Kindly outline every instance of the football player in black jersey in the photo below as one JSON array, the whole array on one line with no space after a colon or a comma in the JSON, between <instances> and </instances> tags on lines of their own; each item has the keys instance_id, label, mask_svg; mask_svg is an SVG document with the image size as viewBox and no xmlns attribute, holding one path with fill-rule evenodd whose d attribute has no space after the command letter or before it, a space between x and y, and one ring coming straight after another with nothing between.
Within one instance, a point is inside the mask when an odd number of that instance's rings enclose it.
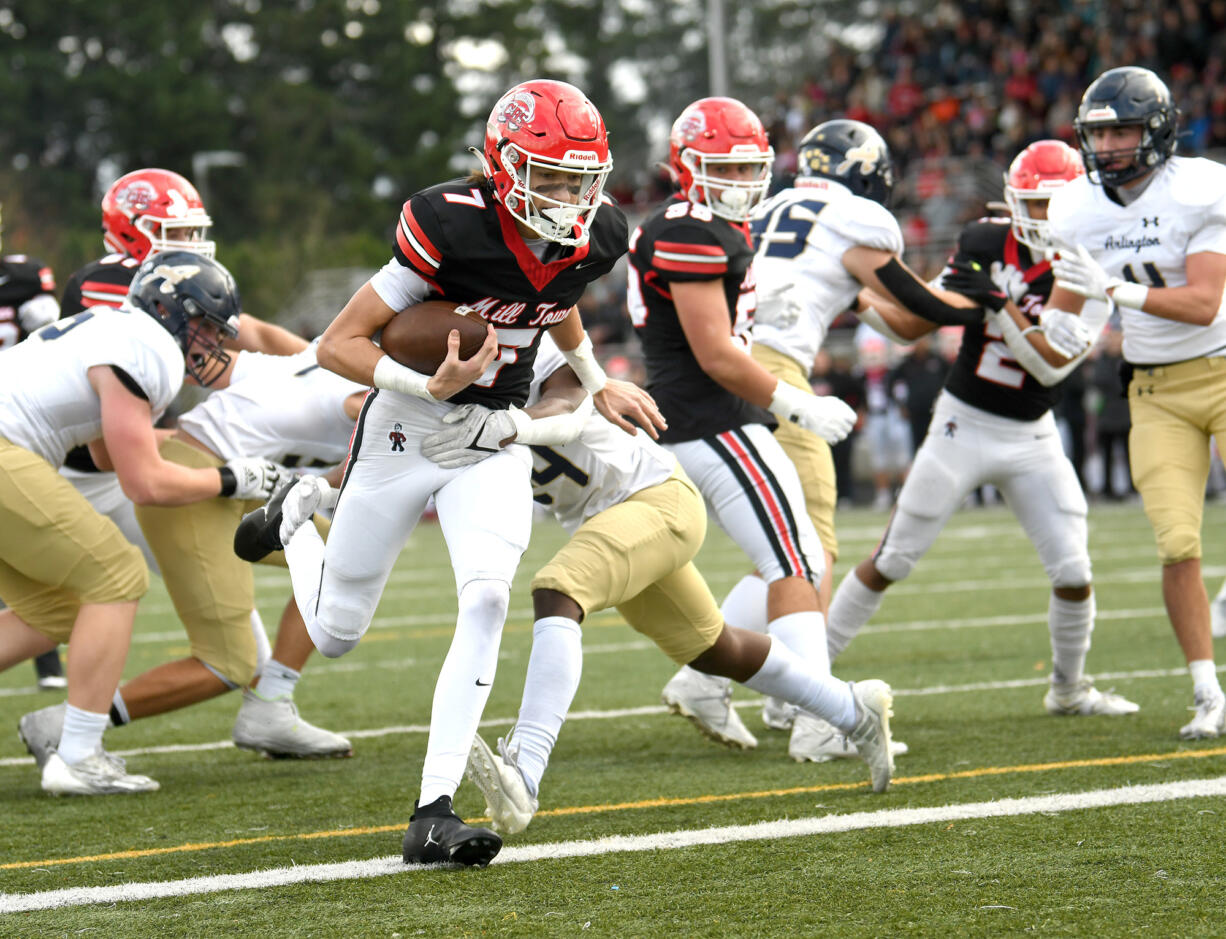
<instances>
[{"instance_id":1,"label":"football player in black jersey","mask_svg":"<svg viewBox=\"0 0 1226 939\"><path fill-rule=\"evenodd\" d=\"M454 639L436 685L420 795L402 846L405 863L451 862L483 867L502 845L494 832L468 827L453 813L451 799L462 777L470 745L493 682L512 578L528 539L532 513L530 450L509 443L540 443L539 428L522 412L542 331L548 329L603 414L633 433L627 416L649 429L656 411L648 395L635 387L608 381L596 362L575 305L589 283L608 272L626 249L627 222L602 191L612 164L603 119L581 91L563 82L535 80L516 85L500 98L488 119L481 173L421 190L403 205L390 262L356 293L320 339L318 362L346 377L373 386L359 417L327 546L307 524L284 542L295 593L315 645L328 657L351 650L367 629L396 559L432 495L452 560L459 606ZM447 358L432 376L416 373L385 355L372 339L398 312L429 298L463 302L489 323L486 344L468 360L458 359L458 333L453 333ZM296 486L267 517L269 533L280 536L282 519L310 516L302 499L319 499L317 486ZM450 426L458 430L454 458L435 464L422 452L422 439Z\"/></svg>"},{"instance_id":2,"label":"football player in black jersey","mask_svg":"<svg viewBox=\"0 0 1226 939\"><path fill-rule=\"evenodd\" d=\"M820 673L830 672L824 649L824 622L817 590L824 568L823 546L805 507L799 476L771 431L778 416L833 443L845 437L856 421L855 412L838 398L814 396L779 379L748 355L750 327L756 303L748 217L768 189L773 152L758 116L736 99L716 97L695 101L678 116L670 135L670 165L681 191L650 214L632 236L629 296L631 316L644 349L650 390L670 425L662 439L703 494L718 522L751 558L767 586L768 630ZM729 704L730 686L685 667L665 687L662 700L675 712L693 719L708 735L731 746L747 748L757 744ZM875 714L886 740L892 697L884 681L860 682L830 706L844 730L866 713ZM881 746L879 772L893 771L888 746Z\"/></svg>"},{"instance_id":3,"label":"football player in black jersey","mask_svg":"<svg viewBox=\"0 0 1226 939\"><path fill-rule=\"evenodd\" d=\"M0 254L0 351L17 344L36 329L59 318L60 308L55 296L56 285L51 268L38 259L20 254ZM58 651L53 649L37 657L34 662L39 687L46 690L62 688L67 685Z\"/></svg>"},{"instance_id":4,"label":"football player in black jersey","mask_svg":"<svg viewBox=\"0 0 1226 939\"><path fill-rule=\"evenodd\" d=\"M1037 316L1053 287L1046 213L1051 192L1085 172L1077 152L1058 140L1033 143L1015 158L1005 178L1005 196L1012 218L982 219L965 227L941 280L944 288L963 293L991 312L983 327L965 329L959 354L937 403L929 429L900 493L888 527L875 551L844 578L831 603L828 628L830 657L834 659L880 606L886 588L907 576L972 490L989 482L999 488L1036 548L1052 585L1048 616L1054 666L1044 704L1055 715L1119 715L1137 712L1138 706L1118 695L1097 690L1083 671L1095 614L1087 540L1087 505L1072 465L1064 454L1051 409L1059 394L1058 382L1083 360L1089 346L1060 346L1059 329L1039 324Z\"/></svg>"}]
</instances>

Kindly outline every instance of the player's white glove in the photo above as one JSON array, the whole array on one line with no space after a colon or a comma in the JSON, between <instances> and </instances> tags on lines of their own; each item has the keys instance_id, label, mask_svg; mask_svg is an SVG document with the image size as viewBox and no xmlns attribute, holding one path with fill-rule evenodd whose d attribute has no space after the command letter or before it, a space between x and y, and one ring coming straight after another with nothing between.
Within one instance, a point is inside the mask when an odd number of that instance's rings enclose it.
<instances>
[{"instance_id":1,"label":"player's white glove","mask_svg":"<svg viewBox=\"0 0 1226 939\"><path fill-rule=\"evenodd\" d=\"M271 461L259 458L241 457L229 461L217 469L222 479L221 496L238 499L267 499L280 482L289 480L293 473L287 468Z\"/></svg>"},{"instance_id":2,"label":"player's white glove","mask_svg":"<svg viewBox=\"0 0 1226 939\"><path fill-rule=\"evenodd\" d=\"M60 314L60 306L55 297L49 294L39 294L17 307L17 319L21 328L26 334L58 319Z\"/></svg>"},{"instance_id":3,"label":"player's white glove","mask_svg":"<svg viewBox=\"0 0 1226 939\"><path fill-rule=\"evenodd\" d=\"M443 468L457 468L478 462L503 449L502 441L517 434L519 429L516 414L522 419L526 417L520 409L492 410L477 404L465 404L455 408L443 417L444 428L425 437L422 442L422 454Z\"/></svg>"},{"instance_id":4,"label":"player's white glove","mask_svg":"<svg viewBox=\"0 0 1226 939\"><path fill-rule=\"evenodd\" d=\"M280 540L282 545L288 544L294 533L311 519L316 511L334 509L339 497L339 490L332 488L326 480L319 476L306 475L299 478L281 503L282 519L279 531Z\"/></svg>"},{"instance_id":5,"label":"player's white glove","mask_svg":"<svg viewBox=\"0 0 1226 939\"><path fill-rule=\"evenodd\" d=\"M817 397L780 380L773 394L769 409L775 415L795 423L832 444L842 441L851 431L857 420L856 412L840 399L834 396Z\"/></svg>"},{"instance_id":6,"label":"player's white glove","mask_svg":"<svg viewBox=\"0 0 1226 939\"><path fill-rule=\"evenodd\" d=\"M1095 339L1095 335L1080 316L1056 309L1045 309L1039 315L1040 324L1047 342L1057 352L1069 359L1075 358L1087 351Z\"/></svg>"},{"instance_id":7,"label":"player's white glove","mask_svg":"<svg viewBox=\"0 0 1226 939\"><path fill-rule=\"evenodd\" d=\"M1122 279L1109 275L1081 244L1072 249L1061 247L1059 256L1052 261L1052 270L1058 285L1089 299L1107 300L1107 291L1124 283Z\"/></svg>"}]
</instances>

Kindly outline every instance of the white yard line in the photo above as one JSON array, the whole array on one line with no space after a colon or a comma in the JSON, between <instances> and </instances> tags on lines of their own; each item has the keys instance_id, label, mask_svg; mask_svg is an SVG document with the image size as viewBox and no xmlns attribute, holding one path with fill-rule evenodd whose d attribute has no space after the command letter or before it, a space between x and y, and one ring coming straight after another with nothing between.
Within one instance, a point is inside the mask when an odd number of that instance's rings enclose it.
<instances>
[{"instance_id":1,"label":"white yard line","mask_svg":"<svg viewBox=\"0 0 1226 939\"><path fill-rule=\"evenodd\" d=\"M816 836L876 828L890 828L988 818L1001 818L1076 811L1226 795L1226 777L1207 779L923 808L881 810L702 829L508 847L492 863L501 865L634 852L684 849L698 846ZM392 875L431 876L430 868L408 869L396 855L365 860L300 866L168 881L60 889L22 894L0 894L0 914L90 905L143 901L232 890L258 890L298 884L363 879Z\"/></svg>"}]
</instances>

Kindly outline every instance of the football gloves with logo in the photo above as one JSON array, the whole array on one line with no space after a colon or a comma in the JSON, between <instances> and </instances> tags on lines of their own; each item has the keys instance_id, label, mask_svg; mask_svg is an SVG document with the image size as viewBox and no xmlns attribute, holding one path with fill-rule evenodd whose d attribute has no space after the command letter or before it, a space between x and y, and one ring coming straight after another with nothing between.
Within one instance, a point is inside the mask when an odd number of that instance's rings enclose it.
<instances>
[{"instance_id":1,"label":"football gloves with logo","mask_svg":"<svg viewBox=\"0 0 1226 939\"><path fill-rule=\"evenodd\" d=\"M993 312L1001 311L1010 299L1005 290L996 284L988 271L975 261L967 263L953 262L943 274L941 282L943 288L960 294Z\"/></svg>"},{"instance_id":2,"label":"football gloves with logo","mask_svg":"<svg viewBox=\"0 0 1226 939\"><path fill-rule=\"evenodd\" d=\"M1075 249L1061 248L1059 256L1052 261L1052 269L1058 285L1089 299L1106 301L1139 310L1143 308L1149 288L1142 284L1136 284L1108 274L1083 245L1077 245Z\"/></svg>"},{"instance_id":3,"label":"football gloves with logo","mask_svg":"<svg viewBox=\"0 0 1226 939\"><path fill-rule=\"evenodd\" d=\"M769 409L777 416L786 419L815 434L831 444L838 443L850 433L857 420L857 413L837 396L815 396L780 380L773 394Z\"/></svg>"},{"instance_id":4,"label":"football gloves with logo","mask_svg":"<svg viewBox=\"0 0 1226 939\"><path fill-rule=\"evenodd\" d=\"M271 461L259 458L244 457L230 460L218 469L222 482L220 496L244 500L253 499L266 500L282 481L288 481L294 475L289 469Z\"/></svg>"},{"instance_id":5,"label":"football gloves with logo","mask_svg":"<svg viewBox=\"0 0 1226 939\"><path fill-rule=\"evenodd\" d=\"M1087 351L1094 341L1095 335L1080 316L1056 309L1046 309L1039 315L1040 323L1046 339L1052 349L1069 359L1075 358Z\"/></svg>"},{"instance_id":6,"label":"football gloves with logo","mask_svg":"<svg viewBox=\"0 0 1226 939\"><path fill-rule=\"evenodd\" d=\"M422 454L443 468L457 468L481 461L502 449L507 438L514 438L520 428L511 413L520 409L492 410L476 404L465 404L457 407L443 417L444 428L424 438L422 442Z\"/></svg>"}]
</instances>

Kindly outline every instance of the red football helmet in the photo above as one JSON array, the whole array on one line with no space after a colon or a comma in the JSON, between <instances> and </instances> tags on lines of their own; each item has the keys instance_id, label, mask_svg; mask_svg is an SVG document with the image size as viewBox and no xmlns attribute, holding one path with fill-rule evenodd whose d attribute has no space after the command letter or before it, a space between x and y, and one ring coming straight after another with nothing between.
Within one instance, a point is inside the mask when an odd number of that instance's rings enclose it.
<instances>
[{"instance_id":1,"label":"red football helmet","mask_svg":"<svg viewBox=\"0 0 1226 939\"><path fill-rule=\"evenodd\" d=\"M504 94L491 111L487 124L483 158L484 170L498 199L512 216L545 239L570 246L586 243L612 164L605 125L599 112L580 90L564 82L538 79L521 83Z\"/></svg>"},{"instance_id":2,"label":"red football helmet","mask_svg":"<svg viewBox=\"0 0 1226 939\"><path fill-rule=\"evenodd\" d=\"M1004 179L1005 200L1011 213L1013 235L1022 243L1035 250L1044 251L1053 247L1049 234L1049 224L1046 219L1033 218L1030 211L1031 205L1041 202L1045 208L1053 191L1086 172L1079 152L1061 141L1050 139L1034 142L1015 157Z\"/></svg>"},{"instance_id":3,"label":"red football helmet","mask_svg":"<svg viewBox=\"0 0 1226 939\"><path fill-rule=\"evenodd\" d=\"M212 258L215 254L215 242L205 239L212 222L194 186L183 176L168 170L148 168L126 173L110 186L101 202L104 245L110 251L143 260L149 253L173 249L186 250Z\"/></svg>"},{"instance_id":4,"label":"red football helmet","mask_svg":"<svg viewBox=\"0 0 1226 939\"><path fill-rule=\"evenodd\" d=\"M774 155L763 126L756 114L740 101L725 97L707 97L694 102L685 109L673 124L670 134L670 165L678 180L681 191L691 202L707 205L716 215L737 222L746 221L752 209L765 195L769 186ZM758 169L753 179L741 180L709 175L710 167L723 164L758 164Z\"/></svg>"}]
</instances>

